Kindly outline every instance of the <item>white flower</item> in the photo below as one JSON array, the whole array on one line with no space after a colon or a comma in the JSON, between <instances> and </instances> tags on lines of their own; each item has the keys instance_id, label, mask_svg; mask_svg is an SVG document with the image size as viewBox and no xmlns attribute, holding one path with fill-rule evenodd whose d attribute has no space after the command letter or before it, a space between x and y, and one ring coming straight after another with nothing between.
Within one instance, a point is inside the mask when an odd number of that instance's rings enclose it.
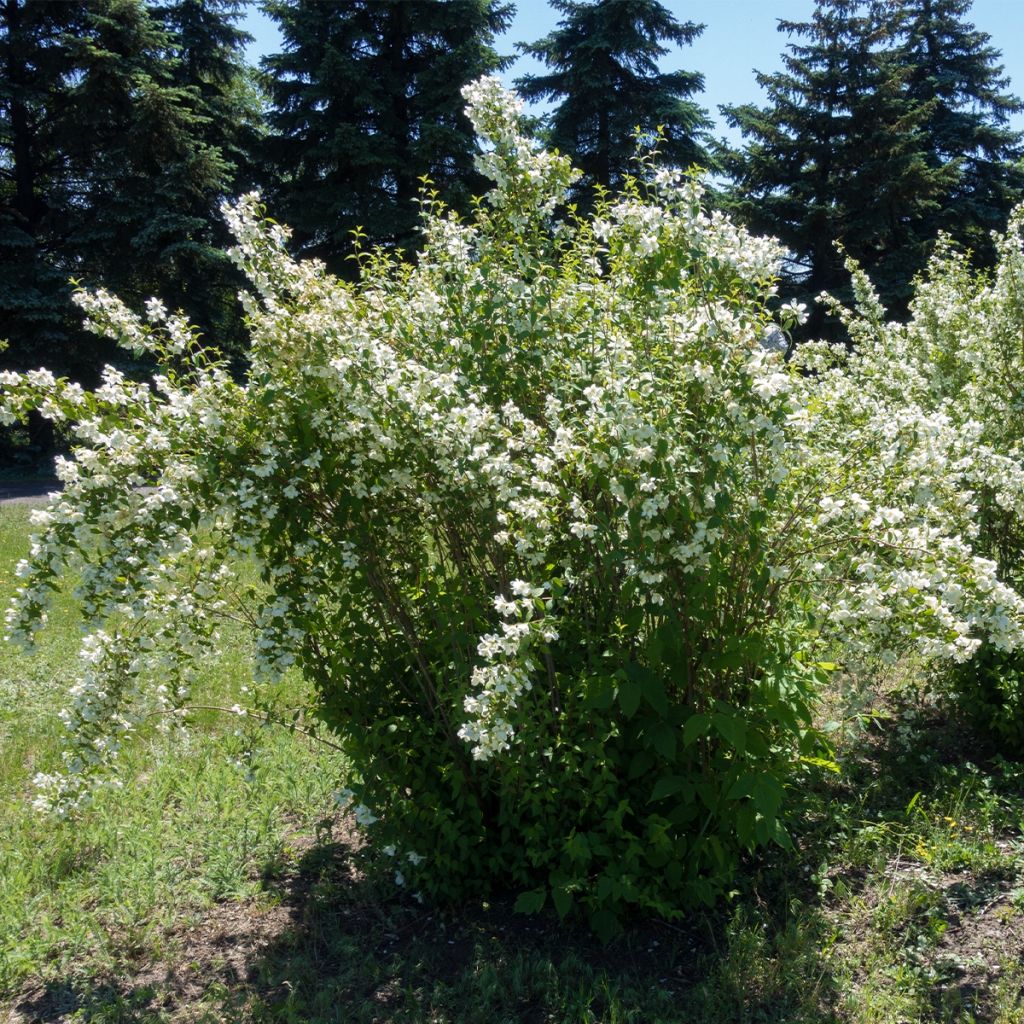
<instances>
[{"instance_id":1,"label":"white flower","mask_svg":"<svg viewBox=\"0 0 1024 1024\"><path fill-rule=\"evenodd\" d=\"M379 820L377 816L364 804L360 803L354 810L354 818L358 824L365 827L371 825Z\"/></svg>"},{"instance_id":2,"label":"white flower","mask_svg":"<svg viewBox=\"0 0 1024 1024\"><path fill-rule=\"evenodd\" d=\"M803 325L807 319L807 308L806 304L792 300L782 305L780 315L784 322L793 323Z\"/></svg>"}]
</instances>

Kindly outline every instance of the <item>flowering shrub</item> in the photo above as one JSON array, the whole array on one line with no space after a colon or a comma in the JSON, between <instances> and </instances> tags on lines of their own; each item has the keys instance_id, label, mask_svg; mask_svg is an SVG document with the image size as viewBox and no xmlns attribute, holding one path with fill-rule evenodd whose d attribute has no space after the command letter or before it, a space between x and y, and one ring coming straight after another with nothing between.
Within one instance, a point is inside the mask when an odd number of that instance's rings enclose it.
<instances>
[{"instance_id":1,"label":"flowering shrub","mask_svg":"<svg viewBox=\"0 0 1024 1024\"><path fill-rule=\"evenodd\" d=\"M971 550L962 476L942 468L964 437L927 408L909 409L861 394L861 363L795 376L783 363L770 311L779 249L702 208L698 184L650 164L585 220L563 206L574 173L564 157L538 150L523 134L516 102L488 78L466 90L492 188L463 223L431 195L424 200L425 249L414 267L379 252L360 254L361 280L351 286L287 255L286 235L249 195L226 211L253 293L243 297L252 335L252 369L243 387L206 356L190 326L152 301L143 321L104 291L78 297L93 328L161 362L152 385L129 382L110 369L92 394L46 373L4 374L0 417L9 422L33 409L68 423L80 446L58 469L66 489L43 513L8 626L13 637L30 642L59 576L73 570L91 631L82 646L86 672L72 689L65 765L39 779L40 804L70 812L116 772L116 751L145 715L186 707L191 667L215 641L218 617L239 611L251 622L262 680L296 662L317 687L316 715L336 733L354 765L343 799L392 861L395 881L422 897L451 898L500 886L520 891L519 908L581 909L604 932L631 906L670 915L717 892L746 850L789 842L782 817L786 790L821 758L809 710L836 634L863 650L918 645L925 653L966 659L982 635L1009 649L1021 643L1024 605ZM259 564L265 590L243 588L233 568L247 558ZM784 308L782 328L802 314Z\"/></svg>"},{"instance_id":2,"label":"flowering shrub","mask_svg":"<svg viewBox=\"0 0 1024 1024\"><path fill-rule=\"evenodd\" d=\"M960 635L953 643L967 656L984 647L970 662L954 653L953 684L969 713L1005 745L1024 751L1024 663L1016 652L1014 598L1024 580L1024 402L1024 350L1020 341L1024 327L1024 206L1013 214L1006 235L996 239L998 262L992 275L972 272L966 255L942 240L923 280L918 285L908 324L888 323L864 273L851 263L859 301L855 310L839 310L855 343L853 353L839 355L814 345L800 352L803 362L825 372L813 384L829 407L836 435L856 444L856 422L868 415L890 422L892 439L884 455L903 476L902 491L913 498L915 509L931 508L929 530L964 540L943 539L941 543L969 544L982 557L974 560L974 583L996 598L994 619L968 607L961 583L936 570L913 584L933 614L952 625ZM898 453L913 452L909 462Z\"/></svg>"}]
</instances>

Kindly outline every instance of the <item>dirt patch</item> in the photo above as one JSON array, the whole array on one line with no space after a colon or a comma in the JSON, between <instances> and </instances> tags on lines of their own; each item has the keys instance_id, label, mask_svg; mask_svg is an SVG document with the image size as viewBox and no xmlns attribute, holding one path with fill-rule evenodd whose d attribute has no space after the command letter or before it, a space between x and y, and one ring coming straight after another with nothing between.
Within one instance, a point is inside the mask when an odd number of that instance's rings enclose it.
<instances>
[{"instance_id":1,"label":"dirt patch","mask_svg":"<svg viewBox=\"0 0 1024 1024\"><path fill-rule=\"evenodd\" d=\"M8 1016L6 1024L62 1024L74 1020L90 1019L90 1009L113 1004L139 1013L161 1011L176 1020L188 1018L190 1008L202 1003L213 988L223 988L242 993L248 988L250 965L291 926L291 913L286 906L261 906L245 903L223 903L212 908L198 924L168 935L167 946L179 954L172 963L141 963L129 978L100 978L85 984L68 981L40 986L25 992Z\"/></svg>"},{"instance_id":2,"label":"dirt patch","mask_svg":"<svg viewBox=\"0 0 1024 1024\"><path fill-rule=\"evenodd\" d=\"M334 884L357 886L361 879L351 856L363 843L351 821L340 818L322 831L320 841L310 835L296 832L287 841L292 852L287 869L278 877L267 881L265 898L243 902L221 902L207 909L197 920L172 929L163 940L169 956L164 960L139 962L127 976L94 978L87 981L64 980L26 988L3 1020L3 1024L65 1024L73 1020L91 1019L91 1009L115 1005L140 1015L158 1013L175 1021L192 1020L196 1006L208 1001L211 993L230 994L230 1001L240 1007L259 986L253 967L295 929L316 886L329 874Z\"/></svg>"},{"instance_id":3,"label":"dirt patch","mask_svg":"<svg viewBox=\"0 0 1024 1024\"><path fill-rule=\"evenodd\" d=\"M933 960L942 976L948 979L944 987L957 992L962 1003L981 1005L1005 973L1019 972L1024 966L1024 913L1017 904L1016 891L1007 889L990 896L979 905L973 907L973 893L960 881L954 881L946 887L946 896L951 904L963 903L965 897L969 907L955 915L933 955Z\"/></svg>"}]
</instances>

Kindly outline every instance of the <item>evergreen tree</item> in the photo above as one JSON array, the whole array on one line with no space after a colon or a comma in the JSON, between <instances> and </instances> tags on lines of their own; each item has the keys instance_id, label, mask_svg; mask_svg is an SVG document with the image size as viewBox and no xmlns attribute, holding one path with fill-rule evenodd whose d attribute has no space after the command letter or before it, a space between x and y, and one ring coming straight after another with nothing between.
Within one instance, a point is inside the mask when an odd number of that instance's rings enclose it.
<instances>
[{"instance_id":1,"label":"evergreen tree","mask_svg":"<svg viewBox=\"0 0 1024 1024\"><path fill-rule=\"evenodd\" d=\"M79 131L67 147L68 162L81 186L80 200L70 212L68 245L78 256L80 276L89 281L101 281L131 302L159 293L171 306L182 306L207 328L219 297L231 293L219 244L217 202L236 190L242 141L255 113L254 100L245 91L246 74L240 55L246 36L233 27L239 4L187 0L150 9L137 0L92 0L86 7L86 30L70 45L80 80L73 91L71 116Z\"/></svg>"},{"instance_id":2,"label":"evergreen tree","mask_svg":"<svg viewBox=\"0 0 1024 1024\"><path fill-rule=\"evenodd\" d=\"M111 287L133 303L157 293L202 323L211 335L224 323L238 286L220 251L218 200L237 190L238 165L258 108L239 53L246 37L233 27L239 6L231 0L176 0L157 10L138 0L88 0L82 3L2 0L0 11L0 335L9 342L3 364L25 369L43 365L88 383L94 381L102 363L117 354L80 328L80 314L70 302L70 279Z\"/></svg>"},{"instance_id":3,"label":"evergreen tree","mask_svg":"<svg viewBox=\"0 0 1024 1024\"><path fill-rule=\"evenodd\" d=\"M703 90L704 75L689 71L659 72L657 61L669 52L663 41L687 46L702 32L704 25L678 21L659 0L551 0L552 6L564 15L555 31L538 41L522 47L523 52L541 59L551 70L548 74L524 76L517 81L517 90L529 100L561 100L546 122L550 143L570 156L585 175L583 183L615 188L628 171L636 149L636 128L650 135L661 125L665 134L660 150L666 160L678 166L712 165L707 148L709 121L706 111L690 98Z\"/></svg>"},{"instance_id":4,"label":"evergreen tree","mask_svg":"<svg viewBox=\"0 0 1024 1024\"><path fill-rule=\"evenodd\" d=\"M224 253L231 240L217 208L220 198L250 190L256 183L255 161L264 133L262 103L255 71L246 62L243 50L252 37L237 26L246 9L243 0L175 0L155 8L155 13L172 41L170 69L173 84L187 91L191 120L190 140L208 156L210 171L206 186L198 190L193 208L195 231L191 267L174 282L173 302L188 305L191 313L221 349L240 351L244 341L237 314L237 292L244 282Z\"/></svg>"},{"instance_id":5,"label":"evergreen tree","mask_svg":"<svg viewBox=\"0 0 1024 1024\"><path fill-rule=\"evenodd\" d=\"M0 317L11 348L4 360L20 366L47 364L60 371L87 376L97 370L97 355L78 330L79 315L69 303L69 277L113 288L134 302L158 292L205 323L237 286L228 279L220 249L218 200L236 191L245 148L250 147L258 105L240 54L247 37L233 26L240 7L234 0L184 0L149 9L139 0L93 0L80 4L4 0L0 12L0 58L4 69L0 108Z\"/></svg>"},{"instance_id":6,"label":"evergreen tree","mask_svg":"<svg viewBox=\"0 0 1024 1024\"><path fill-rule=\"evenodd\" d=\"M274 214L294 228L297 245L343 270L343 257L351 251L351 232L360 225L371 243L407 249L416 245L421 176L428 176L448 204L464 208L481 183L473 165L475 145L471 127L463 112L462 86L507 64L493 49L494 37L510 22L512 7L497 0L293 0L269 0L264 9L280 24L284 52L263 59L272 105L267 152L271 176L267 189Z\"/></svg>"},{"instance_id":7,"label":"evergreen tree","mask_svg":"<svg viewBox=\"0 0 1024 1024\"><path fill-rule=\"evenodd\" d=\"M65 211L72 199L70 182L64 172L62 142L74 71L63 39L81 29L81 12L77 5L32 3L21 0L4 0L0 9L0 338L11 342L2 362L24 370L55 361L59 371L64 364L54 357L71 328L67 276L71 269L59 249Z\"/></svg>"},{"instance_id":8,"label":"evergreen tree","mask_svg":"<svg viewBox=\"0 0 1024 1024\"><path fill-rule=\"evenodd\" d=\"M990 231L1004 230L1008 211L1024 197L1024 170L1021 165L1023 134L1008 127L1009 116L1024 110L1021 100L1006 91L1009 84L999 63L1000 53L991 46L989 36L963 20L971 5L970 0L905 0L892 13L900 19L904 40L900 54L908 69L908 96L928 110L923 125L929 163L934 167L954 164L957 176L940 201L940 206L917 227L923 239L932 239L941 229L974 251L977 264L990 265L994 257Z\"/></svg>"},{"instance_id":9,"label":"evergreen tree","mask_svg":"<svg viewBox=\"0 0 1024 1024\"><path fill-rule=\"evenodd\" d=\"M255 70L246 63L243 49L253 38L236 25L245 12L246 0L175 0L154 8L154 13L170 36L172 43L170 70L174 84L190 92L189 105L196 112L194 136L216 152L227 165L235 189L254 181L254 159L264 131L262 102Z\"/></svg>"},{"instance_id":10,"label":"evergreen tree","mask_svg":"<svg viewBox=\"0 0 1024 1024\"><path fill-rule=\"evenodd\" d=\"M870 272L887 304L899 311L909 298L909 282L925 260L927 247L916 226L937 209L956 172L951 166L928 161L927 108L914 100L908 89L909 70L898 54L897 24L887 13L888 4L819 0L810 22L780 22L779 29L807 40L789 44L780 73L756 75L768 95L768 106L747 105L722 108L730 123L742 131L747 148L727 155L726 168L734 182L725 199L755 230L779 237L792 257L783 291L810 303L823 290L844 294L847 278L836 240ZM808 329L811 335L829 333L822 310L815 306Z\"/></svg>"}]
</instances>

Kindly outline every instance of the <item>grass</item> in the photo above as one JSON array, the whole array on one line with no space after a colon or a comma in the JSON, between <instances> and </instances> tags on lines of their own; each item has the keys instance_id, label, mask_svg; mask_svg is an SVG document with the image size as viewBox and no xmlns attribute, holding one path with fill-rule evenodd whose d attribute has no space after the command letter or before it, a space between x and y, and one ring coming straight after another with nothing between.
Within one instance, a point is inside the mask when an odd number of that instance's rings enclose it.
<instances>
[{"instance_id":1,"label":"grass","mask_svg":"<svg viewBox=\"0 0 1024 1024\"><path fill-rule=\"evenodd\" d=\"M335 755L287 733L264 728L248 738L234 735L238 719L212 715L199 722L189 742L153 731L136 745L125 764L123 789L106 791L76 823L42 820L30 810L31 775L54 764L60 747L55 715L74 669L78 630L74 610L61 601L35 659L0 647L0 1021L153 1022L499 1022L910 1024L921 1022L1024 1023L1024 766L982 757L976 742L910 679L834 689L828 707L842 771L802 798L799 855L750 863L725 905L675 927L644 920L606 947L553 918L513 916L505 899L444 913L401 900L376 877L348 823L333 814L332 794L345 770ZM245 649L237 645L205 672L202 703L234 704L247 677ZM13 565L27 547L27 509L0 507L0 595L13 588ZM290 695L301 700L302 680L290 679ZM256 754L251 765L240 754L248 744Z\"/></svg>"},{"instance_id":2,"label":"grass","mask_svg":"<svg viewBox=\"0 0 1024 1024\"><path fill-rule=\"evenodd\" d=\"M258 915L276 900L266 883L295 857L294 843L329 814L341 769L335 758L282 731L260 730L253 738L235 736L238 718L210 715L187 741L155 731L143 737L126 759L123 788L104 792L81 821L49 821L29 808L32 774L57 763L61 731L55 716L74 671L79 633L74 610L65 598L57 604L36 656L28 659L7 645L0 645L0 925L0 994L36 992L36 998L70 1000L158 961L173 962L184 954L185 935L217 907L242 900ZM236 703L247 675L247 659L237 649L209 666L196 703ZM13 567L27 547L27 508L7 507L0 516L0 589L7 595L14 586ZM238 756L249 739L257 756L251 773ZM300 681L290 681L297 697Z\"/></svg>"}]
</instances>

